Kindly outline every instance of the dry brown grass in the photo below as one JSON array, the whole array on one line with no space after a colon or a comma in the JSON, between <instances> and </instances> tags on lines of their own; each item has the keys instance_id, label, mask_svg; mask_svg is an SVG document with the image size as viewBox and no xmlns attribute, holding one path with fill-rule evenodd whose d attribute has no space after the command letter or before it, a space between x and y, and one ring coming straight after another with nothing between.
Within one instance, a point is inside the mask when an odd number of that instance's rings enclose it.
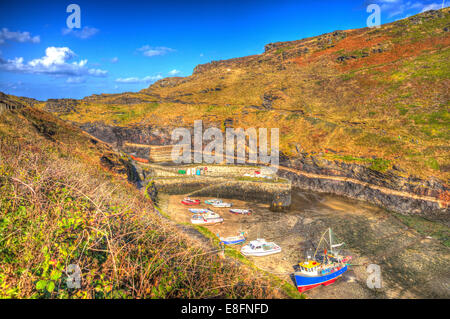
<instances>
[{"instance_id":1,"label":"dry brown grass","mask_svg":"<svg viewBox=\"0 0 450 319\"><path fill-rule=\"evenodd\" d=\"M0 297L19 298L196 298L211 297L234 298L266 298L286 296L264 278L260 278L245 266L239 267L194 242L167 221L156 214L151 202L120 176L104 169L100 164L99 157L90 153L100 153L103 146L95 146L93 150L82 152L84 146L93 144L87 136L76 134L77 130L67 130L56 125L59 121L48 116L42 119L37 111L25 109L19 112L6 112L0 123ZM69 264L77 264L82 271L81 289L68 289L66 282L66 269ZM53 126L56 132L50 136L40 133L29 124L39 119L42 126ZM68 148L64 141L65 137L72 141Z\"/></svg>"}]
</instances>

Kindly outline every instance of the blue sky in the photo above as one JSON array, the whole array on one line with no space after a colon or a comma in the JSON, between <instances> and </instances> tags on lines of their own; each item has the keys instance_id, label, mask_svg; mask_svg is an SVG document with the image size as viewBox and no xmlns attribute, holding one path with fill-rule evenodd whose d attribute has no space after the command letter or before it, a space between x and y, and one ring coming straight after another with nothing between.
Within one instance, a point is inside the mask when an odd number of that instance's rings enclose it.
<instances>
[{"instance_id":1,"label":"blue sky","mask_svg":"<svg viewBox=\"0 0 450 319\"><path fill-rule=\"evenodd\" d=\"M370 14L366 12L367 5L373 2L381 6L381 23L388 23L430 9L438 9L449 4L437 0L384 0L360 1L356 0L286 1L244 0L210 1L133 1L86 1L82 0L60 1L13 1L0 3L0 92L45 100L49 98L80 98L93 94L135 91L145 88L158 79L170 76L189 76L196 65L212 61L262 53L266 44L271 42L295 40L333 31L365 27L367 18ZM66 7L72 3L78 4L81 9L81 29L69 29L66 24L67 16Z\"/></svg>"}]
</instances>

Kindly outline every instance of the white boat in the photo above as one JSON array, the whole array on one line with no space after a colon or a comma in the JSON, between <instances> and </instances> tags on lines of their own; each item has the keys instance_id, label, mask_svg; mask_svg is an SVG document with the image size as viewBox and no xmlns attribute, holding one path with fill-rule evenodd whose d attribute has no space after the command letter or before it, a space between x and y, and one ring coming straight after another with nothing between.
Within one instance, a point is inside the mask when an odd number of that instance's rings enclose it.
<instances>
[{"instance_id":1,"label":"white boat","mask_svg":"<svg viewBox=\"0 0 450 319\"><path fill-rule=\"evenodd\" d=\"M241 253L246 256L265 256L281 252L281 248L273 242L266 242L265 239L256 239L258 240L249 241L251 242L247 245L243 246L241 249Z\"/></svg>"},{"instance_id":2,"label":"white boat","mask_svg":"<svg viewBox=\"0 0 450 319\"><path fill-rule=\"evenodd\" d=\"M244 214L242 215L251 214L252 212L252 210L248 209L230 209L230 212L234 214Z\"/></svg>"},{"instance_id":3,"label":"white boat","mask_svg":"<svg viewBox=\"0 0 450 319\"><path fill-rule=\"evenodd\" d=\"M192 215L191 219L191 223L193 224L202 225L209 225L217 223L223 222L223 218L219 215L211 211L211 212L206 213L202 214L196 214Z\"/></svg>"},{"instance_id":4,"label":"white boat","mask_svg":"<svg viewBox=\"0 0 450 319\"><path fill-rule=\"evenodd\" d=\"M212 206L218 208L228 208L232 206L232 204L231 203L221 202L219 203L213 203Z\"/></svg>"},{"instance_id":5,"label":"white boat","mask_svg":"<svg viewBox=\"0 0 450 319\"><path fill-rule=\"evenodd\" d=\"M204 201L206 202L204 203L211 205L218 204L222 203L222 200L218 199L209 199Z\"/></svg>"},{"instance_id":6,"label":"white boat","mask_svg":"<svg viewBox=\"0 0 450 319\"><path fill-rule=\"evenodd\" d=\"M190 208L188 209L191 213L196 214L200 214L211 213L209 212L213 213L214 212L209 209L205 208Z\"/></svg>"}]
</instances>

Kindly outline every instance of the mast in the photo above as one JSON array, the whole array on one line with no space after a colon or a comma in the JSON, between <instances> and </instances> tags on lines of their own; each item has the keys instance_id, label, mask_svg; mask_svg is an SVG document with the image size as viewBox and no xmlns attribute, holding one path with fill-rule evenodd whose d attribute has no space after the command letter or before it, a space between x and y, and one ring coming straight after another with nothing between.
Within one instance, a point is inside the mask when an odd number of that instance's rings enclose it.
<instances>
[{"instance_id":1,"label":"mast","mask_svg":"<svg viewBox=\"0 0 450 319\"><path fill-rule=\"evenodd\" d=\"M314 253L313 257L314 259L317 253L319 248L322 241L323 239L324 241L324 237L326 234L330 229L330 228L326 230L322 235L318 244Z\"/></svg>"},{"instance_id":2,"label":"mast","mask_svg":"<svg viewBox=\"0 0 450 319\"><path fill-rule=\"evenodd\" d=\"M330 252L333 252L332 241L332 232L331 228L328 229L329 233L329 240L330 248Z\"/></svg>"}]
</instances>

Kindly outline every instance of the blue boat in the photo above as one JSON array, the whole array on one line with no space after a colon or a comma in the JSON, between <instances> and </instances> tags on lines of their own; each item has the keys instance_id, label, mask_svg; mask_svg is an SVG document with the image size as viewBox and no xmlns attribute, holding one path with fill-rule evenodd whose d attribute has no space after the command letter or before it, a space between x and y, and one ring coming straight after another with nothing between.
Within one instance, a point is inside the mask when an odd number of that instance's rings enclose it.
<instances>
[{"instance_id":1,"label":"blue boat","mask_svg":"<svg viewBox=\"0 0 450 319\"><path fill-rule=\"evenodd\" d=\"M348 265L339 266L330 270L325 271L329 274L321 274L326 270L317 271L313 268L308 268L310 272L315 274L309 274L306 272L295 272L294 274L297 287L299 292L303 292L307 290L311 289L320 285L326 286L335 282L342 274L348 270Z\"/></svg>"},{"instance_id":2,"label":"blue boat","mask_svg":"<svg viewBox=\"0 0 450 319\"><path fill-rule=\"evenodd\" d=\"M206 208L197 208L199 209L194 208L190 208L189 211L194 214L202 214L212 212L212 211Z\"/></svg>"},{"instance_id":3,"label":"blue boat","mask_svg":"<svg viewBox=\"0 0 450 319\"><path fill-rule=\"evenodd\" d=\"M344 244L333 244L331 228L329 229L323 234L316 251L313 257L308 256L306 261L298 264L298 269L294 274L297 287L300 293L321 285L326 286L333 283L348 270L348 266L347 262L351 259L351 256L342 256L337 252L336 248L341 246ZM318 255L317 252L327 232L329 233L329 252L325 249L323 255Z\"/></svg>"},{"instance_id":4,"label":"blue boat","mask_svg":"<svg viewBox=\"0 0 450 319\"><path fill-rule=\"evenodd\" d=\"M238 236L226 237L220 237L220 235L218 233L217 236L223 244L227 245L231 245L240 244L244 242L245 242L246 238L243 231Z\"/></svg>"}]
</instances>

